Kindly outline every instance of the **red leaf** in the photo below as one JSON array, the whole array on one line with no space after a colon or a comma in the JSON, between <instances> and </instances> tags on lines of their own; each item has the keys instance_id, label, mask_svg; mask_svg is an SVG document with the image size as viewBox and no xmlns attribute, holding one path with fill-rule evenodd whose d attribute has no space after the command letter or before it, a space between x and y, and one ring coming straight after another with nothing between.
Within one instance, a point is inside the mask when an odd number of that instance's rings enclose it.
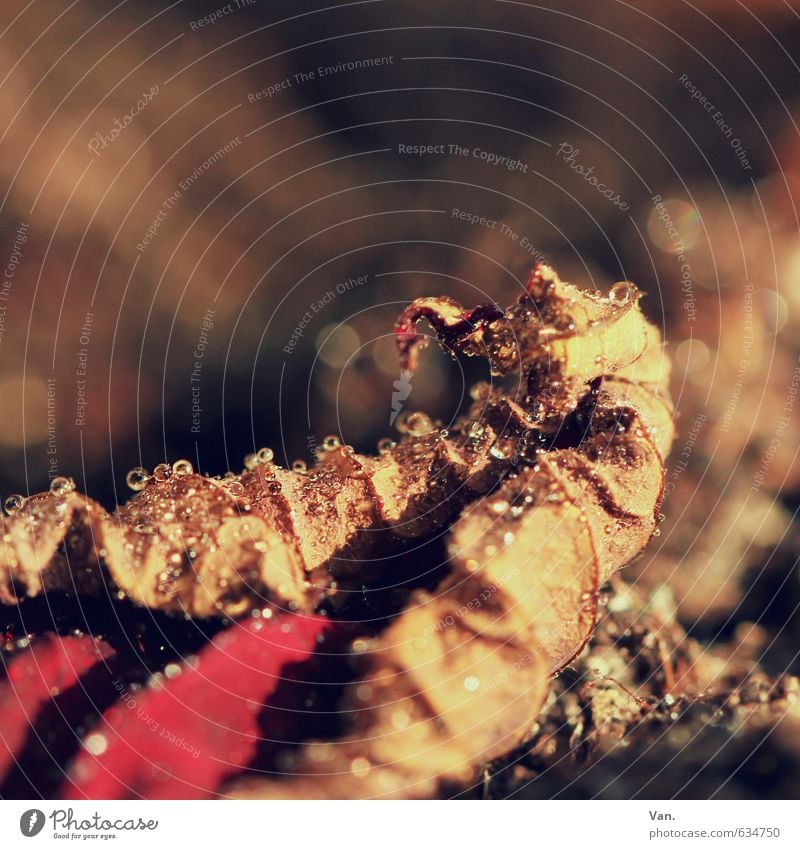
<instances>
[{"instance_id":1,"label":"red leaf","mask_svg":"<svg viewBox=\"0 0 800 849\"><path fill-rule=\"evenodd\" d=\"M4 776L15 763L26 743L38 717L64 691L72 687L83 674L113 653L107 644L88 637L60 637L48 636L35 640L29 649L12 656L10 662L1 657L8 677L0 683L0 776Z\"/></svg>"},{"instance_id":2,"label":"red leaf","mask_svg":"<svg viewBox=\"0 0 800 849\"><path fill-rule=\"evenodd\" d=\"M119 700L104 716L85 741L85 747L73 762L62 790L64 799L99 799L135 797L180 799L205 798L215 794L223 778L247 765L259 742L258 717L263 705L281 682L283 667L309 658L330 623L326 618L292 615L265 622L259 619L231 626L201 651L194 662L166 666L164 679L141 691L121 691Z\"/></svg>"}]
</instances>

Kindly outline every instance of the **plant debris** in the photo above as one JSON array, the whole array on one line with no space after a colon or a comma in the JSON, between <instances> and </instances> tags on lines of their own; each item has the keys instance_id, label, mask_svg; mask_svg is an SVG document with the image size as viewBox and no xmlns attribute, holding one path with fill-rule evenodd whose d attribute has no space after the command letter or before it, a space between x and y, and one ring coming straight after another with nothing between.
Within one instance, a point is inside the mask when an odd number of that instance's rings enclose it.
<instances>
[{"instance_id":1,"label":"plant debris","mask_svg":"<svg viewBox=\"0 0 800 849\"><path fill-rule=\"evenodd\" d=\"M445 348L488 359L494 382L476 385L468 413L447 431L420 411L401 418L402 439L382 446L378 456L360 456L333 436L324 440L316 466L287 470L276 465L268 448L248 457L243 472L216 479L198 475L186 460L130 472L129 483L138 494L112 515L78 492L70 479L56 478L49 493L11 504L12 516L4 521L0 597L7 605L57 591L79 598L103 595L189 618L240 617L255 611L283 609L285 627L306 634L305 615L319 610L334 620L345 613L353 592L380 580L375 558L447 532L448 571L434 588L416 591L379 633L358 635L351 644L355 680L344 687L336 710L349 719L335 746L323 739L281 754L283 777L238 780L228 792L246 796L428 796L470 781L477 764L505 754L526 738L550 691L550 680L582 653L596 625L601 586L644 547L656 529L663 488L663 461L673 438L673 412L666 390L668 371L658 332L641 314L636 286L618 283L607 296L563 283L548 266L537 265L518 301L505 310L491 305L466 310L448 298L416 300L397 320L397 340L403 366L415 368L423 341L416 322L427 317ZM93 793L119 792L138 770L140 730L117 705L103 721L121 742L104 736L112 753L100 765L111 777L89 772L88 755L78 756L69 774ZM200 697L192 671L145 700L169 734L180 734L181 712L172 713L172 700L182 700L187 735ZM128 790L152 795L173 780L211 792L226 770L186 773L187 758L171 750L177 773L164 769ZM246 678L229 697L260 705L269 692ZM285 663L285 649L264 653L263 667L274 677ZM217 693L203 714L238 715ZM251 705L241 715L244 736L253 735ZM156 750L140 755L157 760Z\"/></svg>"}]
</instances>

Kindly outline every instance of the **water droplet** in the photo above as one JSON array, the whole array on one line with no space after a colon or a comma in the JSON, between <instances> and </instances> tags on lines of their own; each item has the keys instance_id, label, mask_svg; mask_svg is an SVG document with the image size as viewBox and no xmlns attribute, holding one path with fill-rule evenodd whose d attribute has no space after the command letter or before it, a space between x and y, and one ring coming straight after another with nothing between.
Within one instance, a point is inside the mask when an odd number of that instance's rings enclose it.
<instances>
[{"instance_id":1,"label":"water droplet","mask_svg":"<svg viewBox=\"0 0 800 849\"><path fill-rule=\"evenodd\" d=\"M408 427L407 423L409 414L406 412L402 412L395 418L395 428L401 433L408 433Z\"/></svg>"},{"instance_id":2,"label":"water droplet","mask_svg":"<svg viewBox=\"0 0 800 849\"><path fill-rule=\"evenodd\" d=\"M491 388L490 384L484 381L480 381L471 387L469 395L474 401L485 400L490 396Z\"/></svg>"},{"instance_id":3,"label":"water droplet","mask_svg":"<svg viewBox=\"0 0 800 849\"><path fill-rule=\"evenodd\" d=\"M17 494L12 494L4 501L4 508L8 515L12 515L19 511L25 504L26 500L24 496Z\"/></svg>"},{"instance_id":4,"label":"water droplet","mask_svg":"<svg viewBox=\"0 0 800 849\"><path fill-rule=\"evenodd\" d=\"M469 692L474 692L478 689L480 685L480 681L477 677L473 676L468 676L464 681L464 688Z\"/></svg>"},{"instance_id":5,"label":"water droplet","mask_svg":"<svg viewBox=\"0 0 800 849\"><path fill-rule=\"evenodd\" d=\"M157 482L165 482L172 476L172 469L170 465L166 463L160 463L153 469L153 476Z\"/></svg>"},{"instance_id":6,"label":"water droplet","mask_svg":"<svg viewBox=\"0 0 800 849\"><path fill-rule=\"evenodd\" d=\"M190 475L194 472L193 466L191 462L185 459L179 459L173 463L172 470L174 475L178 477L182 477Z\"/></svg>"},{"instance_id":7,"label":"water droplet","mask_svg":"<svg viewBox=\"0 0 800 849\"><path fill-rule=\"evenodd\" d=\"M293 462L291 467L293 472L300 474L306 474L307 470L307 465L305 461L301 460L297 460Z\"/></svg>"},{"instance_id":8,"label":"water droplet","mask_svg":"<svg viewBox=\"0 0 800 849\"><path fill-rule=\"evenodd\" d=\"M628 281L623 281L615 284L611 287L609 294L609 299L614 303L621 305L629 302L637 294L638 290L634 283Z\"/></svg>"},{"instance_id":9,"label":"water droplet","mask_svg":"<svg viewBox=\"0 0 800 849\"><path fill-rule=\"evenodd\" d=\"M422 437L427 435L435 428L430 418L424 412L412 412L406 421L407 432L413 437Z\"/></svg>"},{"instance_id":10,"label":"water droplet","mask_svg":"<svg viewBox=\"0 0 800 849\"><path fill-rule=\"evenodd\" d=\"M498 440L490 449L489 452L492 457L499 460L506 460L513 456L516 447L514 440L506 438Z\"/></svg>"},{"instance_id":11,"label":"water droplet","mask_svg":"<svg viewBox=\"0 0 800 849\"><path fill-rule=\"evenodd\" d=\"M466 433L470 439L479 439L485 434L485 428L481 423L476 421L469 424L466 429Z\"/></svg>"},{"instance_id":12,"label":"water droplet","mask_svg":"<svg viewBox=\"0 0 800 849\"><path fill-rule=\"evenodd\" d=\"M165 666L164 671L165 676L169 679L174 679L180 676L182 671L180 666L176 663L170 663Z\"/></svg>"},{"instance_id":13,"label":"water droplet","mask_svg":"<svg viewBox=\"0 0 800 849\"><path fill-rule=\"evenodd\" d=\"M258 459L256 453L249 453L244 457L243 461L245 469L250 470L254 470L258 464Z\"/></svg>"},{"instance_id":14,"label":"water droplet","mask_svg":"<svg viewBox=\"0 0 800 849\"><path fill-rule=\"evenodd\" d=\"M143 490L149 479L149 472L144 467L134 467L127 473L126 480L127 486L132 490L137 492Z\"/></svg>"},{"instance_id":15,"label":"water droplet","mask_svg":"<svg viewBox=\"0 0 800 849\"><path fill-rule=\"evenodd\" d=\"M87 751L94 756L100 756L105 752L108 746L108 742L105 736L99 733L95 733L89 735L86 739L84 745Z\"/></svg>"},{"instance_id":16,"label":"water droplet","mask_svg":"<svg viewBox=\"0 0 800 849\"><path fill-rule=\"evenodd\" d=\"M63 476L56 476L51 480L50 487L51 494L58 496L64 496L74 491L75 489L75 483L72 478Z\"/></svg>"},{"instance_id":17,"label":"water droplet","mask_svg":"<svg viewBox=\"0 0 800 849\"><path fill-rule=\"evenodd\" d=\"M328 452L333 451L337 449L341 446L341 442L338 436L334 435L329 435L324 438L322 442L322 447L323 451Z\"/></svg>"},{"instance_id":18,"label":"water droplet","mask_svg":"<svg viewBox=\"0 0 800 849\"><path fill-rule=\"evenodd\" d=\"M257 452L257 456L258 462L262 464L266 464L272 462L274 457L274 453L272 449L267 447L261 447Z\"/></svg>"},{"instance_id":19,"label":"water droplet","mask_svg":"<svg viewBox=\"0 0 800 849\"><path fill-rule=\"evenodd\" d=\"M389 453L396 447L397 443L390 438L383 438L378 441L377 448L380 455L385 455Z\"/></svg>"}]
</instances>

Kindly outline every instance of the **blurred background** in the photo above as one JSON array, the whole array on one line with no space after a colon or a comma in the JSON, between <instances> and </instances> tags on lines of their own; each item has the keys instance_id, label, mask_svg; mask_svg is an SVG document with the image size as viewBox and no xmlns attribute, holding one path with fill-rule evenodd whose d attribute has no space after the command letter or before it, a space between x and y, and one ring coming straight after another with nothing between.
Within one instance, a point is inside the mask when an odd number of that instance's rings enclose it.
<instances>
[{"instance_id":1,"label":"blurred background","mask_svg":"<svg viewBox=\"0 0 800 849\"><path fill-rule=\"evenodd\" d=\"M800 376L800 241L798 230L800 82L797 2L576 2L365 0L334 4L256 0L163 3L38 2L0 10L0 371L2 496L38 492L60 473L109 507L127 499L127 469L184 457L209 474L241 469L244 454L269 445L283 462L312 458L314 446L330 433L367 452L388 434L393 383L400 378L392 340L393 319L408 301L422 294L448 294L468 306L489 300L511 303L535 261L544 259L575 283L606 290L614 281L632 279L645 291L644 310L664 331L680 422L668 468L662 533L625 576L651 594L668 587L681 627L708 646L723 645L747 630L759 662L770 675L798 671L798 548ZM406 403L447 421L456 414L482 366L429 353Z\"/></svg>"}]
</instances>

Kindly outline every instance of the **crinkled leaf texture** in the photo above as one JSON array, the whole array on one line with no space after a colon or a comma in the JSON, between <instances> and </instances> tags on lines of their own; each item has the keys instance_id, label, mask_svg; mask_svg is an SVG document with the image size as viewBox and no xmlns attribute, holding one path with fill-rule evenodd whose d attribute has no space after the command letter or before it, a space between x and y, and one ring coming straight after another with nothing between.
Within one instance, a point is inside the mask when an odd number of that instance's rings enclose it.
<instances>
[{"instance_id":1,"label":"crinkled leaf texture","mask_svg":"<svg viewBox=\"0 0 800 849\"><path fill-rule=\"evenodd\" d=\"M415 329L426 318L445 348L487 358L497 384L477 384L467 414L445 430L420 413L411 414L401 429L406 435L373 457L330 438L309 473L279 467L270 451L248 463L243 473L218 479L196 474L187 460L143 474L139 494L112 514L68 485L29 499L4 523L5 546L0 548L0 602L10 607L45 600L56 591L78 599L110 598L198 626L209 618L236 620L194 659L166 665L145 691L137 686L150 675L143 664L120 675L125 656L97 663L54 703L56 714L69 701L67 732L57 742L43 790L69 796L195 798L218 794L263 798L428 797L468 786L482 765L522 744L546 700L551 678L582 653L596 624L600 586L641 551L656 528L663 491L663 460L674 438L673 413L667 390L668 370L659 333L642 315L635 286L621 282L606 296L565 283L549 267L537 265L519 299L505 310L490 304L467 310L448 298L419 298L402 313L396 328L402 364L413 369L425 340ZM296 682L290 718L283 714L281 683L314 652L326 629L348 634L349 600L389 579L386 556L409 554L408 541L431 542L444 534L446 573L362 621L339 690L325 690L310 681ZM22 747L11 786L22 785L50 750L12 739L9 752ZM247 616L286 607L295 612L273 620ZM323 656L327 684L334 684L338 661ZM66 764L69 775L53 787L52 770ZM314 614L322 609L343 622L336 627ZM35 704L50 683L46 680L27 697Z\"/></svg>"}]
</instances>

